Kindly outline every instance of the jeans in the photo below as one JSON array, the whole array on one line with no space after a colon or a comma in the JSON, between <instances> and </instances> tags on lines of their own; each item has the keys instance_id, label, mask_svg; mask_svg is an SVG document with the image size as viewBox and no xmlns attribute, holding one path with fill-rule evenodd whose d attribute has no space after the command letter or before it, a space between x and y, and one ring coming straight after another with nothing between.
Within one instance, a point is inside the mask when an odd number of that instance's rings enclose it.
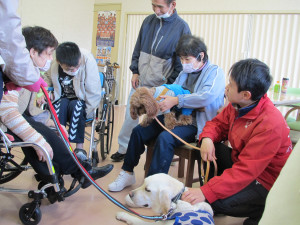
<instances>
[{"instance_id":1,"label":"jeans","mask_svg":"<svg viewBox=\"0 0 300 225\"><path fill-rule=\"evenodd\" d=\"M71 100L67 98L61 98L53 104L54 107L58 116L59 120L62 125L66 126L66 125L68 121L70 125L69 128L69 138L70 142L75 143L84 143L84 135L86 116L85 108L85 103L83 100L79 100L77 99Z\"/></svg>"},{"instance_id":2,"label":"jeans","mask_svg":"<svg viewBox=\"0 0 300 225\"><path fill-rule=\"evenodd\" d=\"M265 203L268 192L260 183L255 180L243 189L237 193L229 197L224 199L220 199L212 203L211 205L215 213L219 213L235 217L249 217L253 218L260 219L264 210ZM231 148L223 144L219 143L215 143L215 151L217 159L218 175L221 175L225 169L232 167L233 163L231 159ZM213 169L211 169L212 174L210 172L210 178L213 174ZM211 164L211 168L213 168L213 164Z\"/></svg>"},{"instance_id":3,"label":"jeans","mask_svg":"<svg viewBox=\"0 0 300 225\"><path fill-rule=\"evenodd\" d=\"M174 148L183 145L183 143L174 137L168 132L166 131L154 120L149 126L143 127L139 125L134 128L131 134L126 155L123 164L122 169L129 172L133 172L134 167L138 165L140 157L140 155L144 153L145 149L145 144L148 144L151 140L156 139L154 147L154 151L152 161L147 176L149 176L158 173L165 173L167 174L174 155ZM195 136L197 132L197 127L190 125L185 126L177 126L171 131L187 142L192 142L195 140ZM163 117L165 116L161 115L157 118L163 123Z\"/></svg>"}]
</instances>

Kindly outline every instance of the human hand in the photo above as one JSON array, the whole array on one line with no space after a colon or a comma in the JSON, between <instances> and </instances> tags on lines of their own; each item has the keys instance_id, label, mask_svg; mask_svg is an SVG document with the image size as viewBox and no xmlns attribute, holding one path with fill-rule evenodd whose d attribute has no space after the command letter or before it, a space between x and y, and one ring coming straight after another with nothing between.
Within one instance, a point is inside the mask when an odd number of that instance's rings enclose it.
<instances>
[{"instance_id":1,"label":"human hand","mask_svg":"<svg viewBox=\"0 0 300 225\"><path fill-rule=\"evenodd\" d=\"M18 91L22 89L23 88L17 85L12 82L7 82L5 85L6 91L5 89L4 94L7 94L9 90L10 91L14 90Z\"/></svg>"},{"instance_id":2,"label":"human hand","mask_svg":"<svg viewBox=\"0 0 300 225\"><path fill-rule=\"evenodd\" d=\"M24 88L32 92L38 92L40 89L41 84L43 87L47 87L48 85L43 79L41 76L38 81L31 85L24 86Z\"/></svg>"},{"instance_id":3,"label":"human hand","mask_svg":"<svg viewBox=\"0 0 300 225\"><path fill-rule=\"evenodd\" d=\"M178 97L174 97L165 95L161 95L163 96L160 96L160 98L165 99L159 103L160 110L163 112L164 112L169 109L178 104Z\"/></svg>"},{"instance_id":4,"label":"human hand","mask_svg":"<svg viewBox=\"0 0 300 225\"><path fill-rule=\"evenodd\" d=\"M39 107L46 103L46 100L44 95L36 99L36 103L38 107Z\"/></svg>"},{"instance_id":5,"label":"human hand","mask_svg":"<svg viewBox=\"0 0 300 225\"><path fill-rule=\"evenodd\" d=\"M188 188L188 190L184 192L183 193L181 199L182 200L188 202L193 205L198 203L203 202L205 201L205 197L203 193L200 188Z\"/></svg>"},{"instance_id":6,"label":"human hand","mask_svg":"<svg viewBox=\"0 0 300 225\"><path fill-rule=\"evenodd\" d=\"M139 75L137 74L133 74L131 81L132 86L135 90L139 85Z\"/></svg>"},{"instance_id":7,"label":"human hand","mask_svg":"<svg viewBox=\"0 0 300 225\"><path fill-rule=\"evenodd\" d=\"M35 151L36 149L36 153L38 157L39 161L45 162L46 161L46 157L43 152L43 151L39 149L41 148L39 148L35 146L34 147ZM46 151L47 151L49 155L51 160L53 159L53 151L50 145L46 142L45 143L42 147L44 147Z\"/></svg>"},{"instance_id":8,"label":"human hand","mask_svg":"<svg viewBox=\"0 0 300 225\"><path fill-rule=\"evenodd\" d=\"M213 159L217 159L215 155L215 149L213 141L209 138L204 138L203 137L202 142L200 147L201 157L204 161L210 160L208 161L213 161Z\"/></svg>"}]
</instances>

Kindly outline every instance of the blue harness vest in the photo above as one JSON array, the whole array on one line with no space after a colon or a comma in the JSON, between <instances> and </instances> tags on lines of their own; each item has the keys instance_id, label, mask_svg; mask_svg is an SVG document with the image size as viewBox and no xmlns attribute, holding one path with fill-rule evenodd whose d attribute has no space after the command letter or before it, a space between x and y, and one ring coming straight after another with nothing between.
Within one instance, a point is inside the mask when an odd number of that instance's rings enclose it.
<instances>
[{"instance_id":1,"label":"blue harness vest","mask_svg":"<svg viewBox=\"0 0 300 225\"><path fill-rule=\"evenodd\" d=\"M174 225L213 225L214 223L214 222L213 218L209 212L201 210L197 210L199 211L194 211L178 212L170 215L170 217L168 217L168 220L173 219L175 219Z\"/></svg>"},{"instance_id":2,"label":"blue harness vest","mask_svg":"<svg viewBox=\"0 0 300 225\"><path fill-rule=\"evenodd\" d=\"M164 94L169 96L176 97L177 95L184 94L191 94L191 92L189 90L183 89L181 85L176 84L172 84L168 85L169 84L164 84L164 85L157 87L156 86L155 92L153 96L155 99L159 97L165 88L166 88L169 90ZM182 108L181 111L183 115L191 115L193 109L187 108ZM162 101L164 99L160 99L158 102ZM171 110L167 110L166 113L167 113Z\"/></svg>"}]
</instances>

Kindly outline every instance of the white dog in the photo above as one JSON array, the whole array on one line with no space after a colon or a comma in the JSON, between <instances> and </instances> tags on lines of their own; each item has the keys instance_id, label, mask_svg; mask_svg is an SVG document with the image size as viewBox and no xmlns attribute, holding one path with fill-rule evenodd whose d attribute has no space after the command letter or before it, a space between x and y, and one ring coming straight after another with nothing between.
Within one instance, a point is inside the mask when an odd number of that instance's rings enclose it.
<instances>
[{"instance_id":1,"label":"white dog","mask_svg":"<svg viewBox=\"0 0 300 225\"><path fill-rule=\"evenodd\" d=\"M151 208L156 213L162 215L162 214L167 215L173 208L173 211L170 216L174 219L155 222L146 222L137 217L124 212L117 213L116 218L131 225L148 225L152 224L159 225L184 224L193 224L191 220L200 220L204 224L214 224L213 217L213 211L211 207L208 203L204 202L193 205L187 202L180 200L178 200L183 192L187 190L183 183L166 174L161 173L146 177L142 186L130 192L125 198L126 204L132 207L144 207Z\"/></svg>"}]
</instances>

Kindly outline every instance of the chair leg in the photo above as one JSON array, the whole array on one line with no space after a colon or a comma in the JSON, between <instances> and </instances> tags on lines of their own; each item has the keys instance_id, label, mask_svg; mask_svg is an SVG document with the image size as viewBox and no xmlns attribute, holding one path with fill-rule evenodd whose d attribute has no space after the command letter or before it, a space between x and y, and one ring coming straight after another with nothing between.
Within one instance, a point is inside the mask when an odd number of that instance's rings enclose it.
<instances>
[{"instance_id":1,"label":"chair leg","mask_svg":"<svg viewBox=\"0 0 300 225\"><path fill-rule=\"evenodd\" d=\"M185 158L181 157L179 157L178 170L178 178L180 178L184 177L185 163Z\"/></svg>"},{"instance_id":2,"label":"chair leg","mask_svg":"<svg viewBox=\"0 0 300 225\"><path fill-rule=\"evenodd\" d=\"M186 176L185 186L188 187L192 187L193 179L193 175L194 171L195 159L194 161L191 157L190 159L189 157L188 162Z\"/></svg>"},{"instance_id":3,"label":"chair leg","mask_svg":"<svg viewBox=\"0 0 300 225\"><path fill-rule=\"evenodd\" d=\"M149 170L153 155L153 148L154 150L153 146L147 146L146 160L145 163L144 167L145 171L145 178L147 175Z\"/></svg>"}]
</instances>

